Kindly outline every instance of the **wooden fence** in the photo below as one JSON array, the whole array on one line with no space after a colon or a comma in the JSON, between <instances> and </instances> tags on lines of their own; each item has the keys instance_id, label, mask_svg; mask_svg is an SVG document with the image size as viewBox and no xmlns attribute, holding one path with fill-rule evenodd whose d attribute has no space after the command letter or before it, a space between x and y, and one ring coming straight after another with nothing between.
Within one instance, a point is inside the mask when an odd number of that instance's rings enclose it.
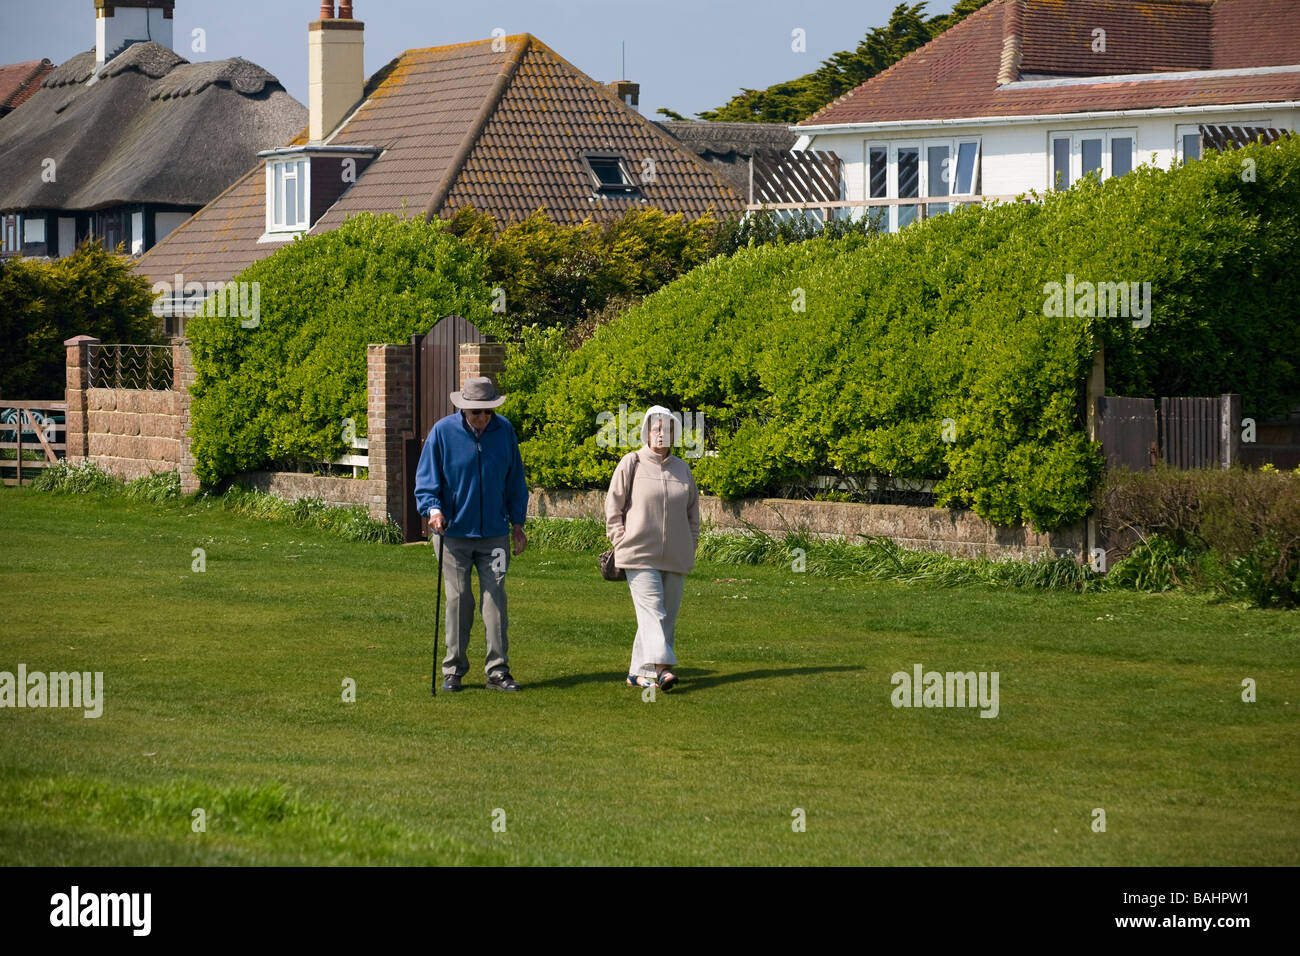
<instances>
[{"instance_id":1,"label":"wooden fence","mask_svg":"<svg viewBox=\"0 0 1300 956\"><path fill-rule=\"evenodd\" d=\"M5 485L21 485L25 479L30 480L38 473L66 456L66 401L18 401L0 400L0 470ZM33 458L25 460L25 456L34 454Z\"/></svg>"},{"instance_id":2,"label":"wooden fence","mask_svg":"<svg viewBox=\"0 0 1300 956\"><path fill-rule=\"evenodd\" d=\"M1210 468L1228 468L1241 460L1241 397L1233 393L1216 397L1165 397L1160 399L1158 416L1154 399L1106 396L1097 398L1099 436L1109 468L1123 467L1137 471L1150 470L1158 461L1177 469Z\"/></svg>"}]
</instances>

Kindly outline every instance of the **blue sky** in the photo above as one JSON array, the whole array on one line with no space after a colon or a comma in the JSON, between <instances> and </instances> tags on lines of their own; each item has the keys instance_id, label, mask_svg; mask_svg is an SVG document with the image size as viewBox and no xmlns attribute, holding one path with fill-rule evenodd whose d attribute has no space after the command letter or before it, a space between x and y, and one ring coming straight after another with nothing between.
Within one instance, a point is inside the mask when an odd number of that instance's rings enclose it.
<instances>
[{"instance_id":1,"label":"blue sky","mask_svg":"<svg viewBox=\"0 0 1300 956\"><path fill-rule=\"evenodd\" d=\"M651 116L663 105L688 116L721 104L742 87L759 88L809 72L833 52L853 48L870 27L884 25L898 0L808 0L522 0L467 2L432 0L354 0L355 16L366 24L366 68L369 75L404 50L487 38L497 26L509 33L531 32L598 81L621 78L621 43L626 42L626 77L641 83L641 112ZM307 24L319 15L319 0L176 0L174 49L191 61L244 57L268 69L305 105L307 98ZM94 0L0 0L0 64L48 57L56 64L94 46ZM791 52L791 32L798 27L807 33L807 53ZM205 30L206 52L191 51L194 28ZM950 12L953 0L938 0L927 5L929 14Z\"/></svg>"}]
</instances>

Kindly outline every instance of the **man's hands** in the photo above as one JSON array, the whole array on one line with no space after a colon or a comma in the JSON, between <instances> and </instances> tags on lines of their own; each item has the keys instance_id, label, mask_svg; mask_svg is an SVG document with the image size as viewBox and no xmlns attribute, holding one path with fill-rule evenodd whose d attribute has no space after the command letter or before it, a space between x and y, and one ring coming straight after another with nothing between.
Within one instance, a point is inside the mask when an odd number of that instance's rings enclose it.
<instances>
[{"instance_id":1,"label":"man's hands","mask_svg":"<svg viewBox=\"0 0 1300 956\"><path fill-rule=\"evenodd\" d=\"M523 552L527 545L527 539L522 525L512 525L512 555L517 556ZM437 533L443 533L448 525L448 521L441 511L435 509L432 513L429 522L430 529Z\"/></svg>"}]
</instances>

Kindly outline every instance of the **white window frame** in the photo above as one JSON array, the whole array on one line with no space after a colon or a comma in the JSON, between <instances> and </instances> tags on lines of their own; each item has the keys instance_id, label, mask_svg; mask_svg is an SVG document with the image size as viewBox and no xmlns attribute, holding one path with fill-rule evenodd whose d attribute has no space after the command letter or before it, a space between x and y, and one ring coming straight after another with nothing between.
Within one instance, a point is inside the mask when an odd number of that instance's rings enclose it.
<instances>
[{"instance_id":1,"label":"white window frame","mask_svg":"<svg viewBox=\"0 0 1300 956\"><path fill-rule=\"evenodd\" d=\"M954 198L947 204L950 210L964 197L978 195L982 168L982 136L960 136L892 141L865 141L864 146L864 199L879 198L870 196L870 153L873 148L888 148L888 171L886 185L886 198L898 200L908 198L899 195L899 151L915 148L918 152L918 174L917 197L930 196L929 151L931 147L946 146L952 174L947 184L948 192L940 194ZM969 191L958 192L956 171L961 145L974 144L976 148ZM900 205L888 206L887 222L889 231L898 232ZM921 214L918 208L918 215L908 223L917 221ZM915 203L918 207L927 204Z\"/></svg>"},{"instance_id":2,"label":"white window frame","mask_svg":"<svg viewBox=\"0 0 1300 956\"><path fill-rule=\"evenodd\" d=\"M1200 124L1181 124L1175 126L1175 148L1174 153L1179 164L1184 164L1187 160L1184 154L1184 135L1195 135L1200 139ZM1202 145L1201 155L1195 158L1203 158L1204 149Z\"/></svg>"},{"instance_id":3,"label":"white window frame","mask_svg":"<svg viewBox=\"0 0 1300 956\"><path fill-rule=\"evenodd\" d=\"M306 232L310 227L311 165L310 157L299 155L281 159L269 159L266 164L266 203L265 230L267 234L293 234ZM299 207L299 219L292 223L285 221L284 197L287 193L287 185L290 178L296 183L301 177L301 186L297 188L300 200ZM301 174L295 169L291 176L283 175L286 187L280 203L276 204L276 177L291 167L297 167L301 163Z\"/></svg>"},{"instance_id":4,"label":"white window frame","mask_svg":"<svg viewBox=\"0 0 1300 956\"><path fill-rule=\"evenodd\" d=\"M1101 176L1103 181L1113 176L1112 138L1129 138L1132 143L1132 158L1130 164L1130 172L1137 167L1138 144L1136 128L1092 128L1082 129L1051 130L1048 134L1046 156L1048 189L1053 190L1058 188L1055 179L1055 145L1058 140L1069 138L1071 143L1070 162L1070 180L1065 189L1083 179L1082 141L1100 139L1102 143L1102 159Z\"/></svg>"}]
</instances>

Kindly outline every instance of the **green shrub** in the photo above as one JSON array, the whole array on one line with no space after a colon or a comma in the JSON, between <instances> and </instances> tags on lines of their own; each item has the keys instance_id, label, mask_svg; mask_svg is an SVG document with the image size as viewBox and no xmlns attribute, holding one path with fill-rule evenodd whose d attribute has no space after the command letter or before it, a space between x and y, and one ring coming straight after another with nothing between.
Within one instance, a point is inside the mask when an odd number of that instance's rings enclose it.
<instances>
[{"instance_id":1,"label":"green shrub","mask_svg":"<svg viewBox=\"0 0 1300 956\"><path fill-rule=\"evenodd\" d=\"M151 312L153 298L147 280L131 272L131 260L124 255L108 253L98 241L87 240L70 256L47 262L21 258L0 258L0 396L38 400L63 399L66 382L66 340L78 335L92 335L107 344L163 344L161 322Z\"/></svg>"},{"instance_id":2,"label":"green shrub","mask_svg":"<svg viewBox=\"0 0 1300 956\"><path fill-rule=\"evenodd\" d=\"M366 435L367 344L408 342L413 333L424 333L441 317L457 313L490 335L501 331L491 312L482 254L455 238L441 222L362 214L330 232L293 242L245 270L235 280L260 283L260 313L256 327L244 328L242 318L217 317L215 300L187 323L195 370L191 416L196 475L206 486L241 472L298 461L330 461L345 453L344 420L352 419L357 436Z\"/></svg>"},{"instance_id":3,"label":"green shrub","mask_svg":"<svg viewBox=\"0 0 1300 956\"><path fill-rule=\"evenodd\" d=\"M1261 606L1291 607L1300 605L1300 472L1201 469L1182 472L1161 467L1148 472L1110 471L1096 492L1100 531L1120 560L1113 564L1109 577L1121 585L1135 575L1180 584L1190 582L1212 587L1227 596ZM1142 542L1128 550L1134 540Z\"/></svg>"},{"instance_id":4,"label":"green shrub","mask_svg":"<svg viewBox=\"0 0 1300 956\"><path fill-rule=\"evenodd\" d=\"M1300 212L1300 140L1289 138L1276 145L1248 147L1168 171L1147 167L1100 184L1093 178L1034 202L963 208L890 235L749 248L710 261L644 299L559 363L540 362L522 438L531 480L548 487L603 486L623 449L599 446L597 416L626 404L634 414L653 402L705 416L708 455L690 462L701 488L727 498L759 494L821 474L893 481L934 479L939 505L967 507L998 525L1026 521L1045 531L1082 519L1103 466L1097 448L1084 434L1083 386L1099 346L1105 346L1109 390L1129 395L1241 392L1244 407L1266 416L1300 398L1300 338L1294 334L1293 302L1300 299L1300 270L1292 269L1292 245ZM1046 308L1049 283L1066 284L1070 275L1079 281L1152 283L1152 321L1140 329L1128 318L1071 317ZM1268 341L1268 357L1255 364L1236 359ZM1242 181L1243 161L1256 161L1256 180Z\"/></svg>"}]
</instances>

